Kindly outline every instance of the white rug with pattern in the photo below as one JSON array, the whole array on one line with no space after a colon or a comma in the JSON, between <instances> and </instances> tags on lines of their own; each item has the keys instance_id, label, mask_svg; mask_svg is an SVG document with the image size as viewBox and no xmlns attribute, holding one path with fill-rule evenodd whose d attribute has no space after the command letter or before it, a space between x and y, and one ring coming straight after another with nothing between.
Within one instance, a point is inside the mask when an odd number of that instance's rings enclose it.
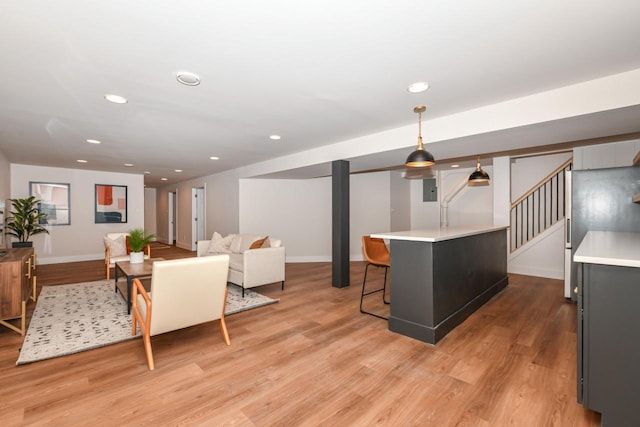
<instances>
[{"instance_id":1,"label":"white rug with pattern","mask_svg":"<svg viewBox=\"0 0 640 427\"><path fill-rule=\"evenodd\" d=\"M131 315L127 313L126 303L120 293L115 293L113 281L102 280L98 281L64 285L44 286L40 294L16 364L19 365L80 352L136 338L141 335L131 336ZM274 303L279 301L250 290L245 290L245 298L242 297L241 288L235 285L229 285L225 315L228 315Z\"/></svg>"}]
</instances>

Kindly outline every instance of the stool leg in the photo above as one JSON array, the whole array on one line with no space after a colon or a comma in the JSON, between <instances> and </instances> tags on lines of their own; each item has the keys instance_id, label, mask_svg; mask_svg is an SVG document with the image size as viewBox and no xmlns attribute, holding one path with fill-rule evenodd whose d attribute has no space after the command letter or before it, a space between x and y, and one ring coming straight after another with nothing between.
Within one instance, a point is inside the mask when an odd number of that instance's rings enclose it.
<instances>
[{"instance_id":1,"label":"stool leg","mask_svg":"<svg viewBox=\"0 0 640 427\"><path fill-rule=\"evenodd\" d=\"M389 268L385 266L385 272L383 290L383 303L388 305L389 303L390 305L390 301L387 301L385 297L386 295L386 291L387 273Z\"/></svg>"},{"instance_id":2,"label":"stool leg","mask_svg":"<svg viewBox=\"0 0 640 427\"><path fill-rule=\"evenodd\" d=\"M367 263L365 270L363 281L361 296L360 305L360 313L366 314L386 320L389 318L370 312L366 311L362 308L364 296L374 293L382 291L384 292L384 287L380 289L372 290L374 291L365 292L366 279L368 270L368 267L373 264ZM386 268L385 270L385 287L386 285ZM384 294L383 299L384 301Z\"/></svg>"}]
</instances>

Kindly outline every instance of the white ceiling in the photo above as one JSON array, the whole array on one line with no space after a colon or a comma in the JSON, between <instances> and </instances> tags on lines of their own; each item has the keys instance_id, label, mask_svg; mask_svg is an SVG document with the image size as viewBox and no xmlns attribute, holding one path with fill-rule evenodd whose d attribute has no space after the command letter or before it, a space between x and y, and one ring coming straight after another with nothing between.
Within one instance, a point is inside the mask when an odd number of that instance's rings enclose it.
<instances>
[{"instance_id":1,"label":"white ceiling","mask_svg":"<svg viewBox=\"0 0 640 427\"><path fill-rule=\"evenodd\" d=\"M640 2L636 0L501 0L417 1L413 0L323 1L309 2L289 0L228 2L144 0L95 2L58 0L48 2L25 0L3 3L0 9L0 59L3 78L0 82L0 151L13 163L136 173L151 172L144 178L148 186L160 185L163 176L174 182L215 173L415 123L414 105L428 104L425 119L443 117L497 103L640 68ZM468 145L482 140L486 152L500 152L548 142L570 141L640 131L640 108L630 106L592 115L434 143L427 148L441 159L463 158L473 154ZM351 158L355 170L400 166L407 150ZM199 74L203 82L194 88L178 84L174 76L180 69ZM318 175L327 171L326 164L282 173L288 177ZM428 81L432 87L423 94L408 94L406 87L415 81ZM108 92L128 97L126 105L109 104L103 97ZM281 141L269 141L269 134L282 134ZM102 140L99 146L84 142L88 138Z\"/></svg>"}]
</instances>

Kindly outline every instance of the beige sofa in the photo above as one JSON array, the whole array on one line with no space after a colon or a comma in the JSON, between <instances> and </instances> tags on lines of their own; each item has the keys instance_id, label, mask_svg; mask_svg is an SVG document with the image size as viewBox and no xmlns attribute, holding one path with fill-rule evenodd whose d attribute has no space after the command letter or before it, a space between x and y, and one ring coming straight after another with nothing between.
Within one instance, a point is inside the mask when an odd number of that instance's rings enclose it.
<instances>
[{"instance_id":1,"label":"beige sofa","mask_svg":"<svg viewBox=\"0 0 640 427\"><path fill-rule=\"evenodd\" d=\"M280 240L269 237L246 234L233 234L223 237L215 232L211 240L197 241L197 257L211 255L228 254L230 258L228 281L242 287L243 297L245 289L280 282L284 290L285 272L285 249Z\"/></svg>"}]
</instances>

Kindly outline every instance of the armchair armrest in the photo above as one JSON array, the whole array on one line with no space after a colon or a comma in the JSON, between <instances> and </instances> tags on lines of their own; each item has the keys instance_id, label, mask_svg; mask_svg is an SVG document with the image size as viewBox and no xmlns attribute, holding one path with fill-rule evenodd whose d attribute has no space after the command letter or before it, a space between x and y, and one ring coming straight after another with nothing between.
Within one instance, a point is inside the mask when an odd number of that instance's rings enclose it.
<instances>
[{"instance_id":1,"label":"armchair armrest","mask_svg":"<svg viewBox=\"0 0 640 427\"><path fill-rule=\"evenodd\" d=\"M285 281L285 247L276 247L274 248L263 248L246 250L243 255L244 276L243 279L245 288L277 282Z\"/></svg>"},{"instance_id":2,"label":"armchair armrest","mask_svg":"<svg viewBox=\"0 0 640 427\"><path fill-rule=\"evenodd\" d=\"M152 305L151 298L144 288L140 280L137 278L133 280L132 297L132 336L136 335L137 329L136 321L140 322L140 326L143 331L149 331L151 318ZM145 304L144 308L139 307L138 294L143 298Z\"/></svg>"}]
</instances>

